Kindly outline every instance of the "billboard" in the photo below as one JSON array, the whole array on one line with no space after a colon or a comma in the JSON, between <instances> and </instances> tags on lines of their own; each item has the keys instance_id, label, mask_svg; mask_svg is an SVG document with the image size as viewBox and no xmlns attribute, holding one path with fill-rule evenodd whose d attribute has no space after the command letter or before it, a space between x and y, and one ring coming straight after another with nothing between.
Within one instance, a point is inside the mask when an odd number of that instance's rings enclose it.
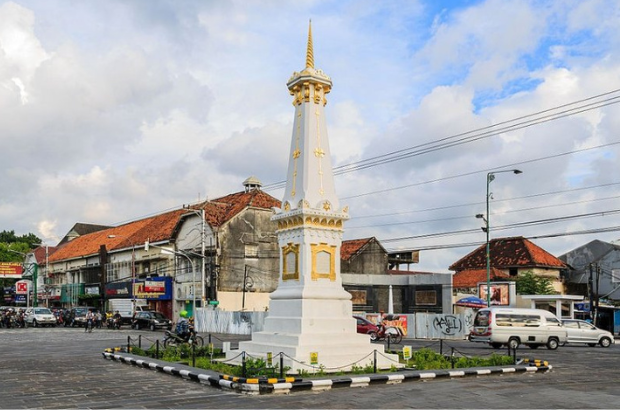
<instances>
[{"instance_id":1,"label":"billboard","mask_svg":"<svg viewBox=\"0 0 620 410\"><path fill-rule=\"evenodd\" d=\"M0 262L0 279L7 278L21 279L23 272L23 267L21 263L17 262Z\"/></svg>"},{"instance_id":2,"label":"billboard","mask_svg":"<svg viewBox=\"0 0 620 410\"><path fill-rule=\"evenodd\" d=\"M137 298L151 300L172 300L172 277L153 277L148 279L140 279L135 282L133 295Z\"/></svg>"},{"instance_id":3,"label":"billboard","mask_svg":"<svg viewBox=\"0 0 620 410\"><path fill-rule=\"evenodd\" d=\"M490 306L510 306L510 288L509 283L490 283ZM486 301L487 299L487 283L479 283L478 285L479 297Z\"/></svg>"}]
</instances>

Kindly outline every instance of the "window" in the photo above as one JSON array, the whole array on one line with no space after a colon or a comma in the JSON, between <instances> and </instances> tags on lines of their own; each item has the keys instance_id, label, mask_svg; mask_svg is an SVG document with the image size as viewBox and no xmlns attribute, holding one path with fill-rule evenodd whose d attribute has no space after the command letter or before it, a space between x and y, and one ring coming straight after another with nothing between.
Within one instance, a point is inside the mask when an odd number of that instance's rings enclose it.
<instances>
[{"instance_id":1,"label":"window","mask_svg":"<svg viewBox=\"0 0 620 410\"><path fill-rule=\"evenodd\" d=\"M415 292L415 305L437 305L437 292L434 290L421 290Z\"/></svg>"},{"instance_id":2,"label":"window","mask_svg":"<svg viewBox=\"0 0 620 410\"><path fill-rule=\"evenodd\" d=\"M499 313L496 317L496 322L497 326L527 327L536 327L540 326L541 322L540 316L535 315L519 314L503 314Z\"/></svg>"},{"instance_id":3,"label":"window","mask_svg":"<svg viewBox=\"0 0 620 410\"><path fill-rule=\"evenodd\" d=\"M612 279L612 283L620 283L620 269L612 269L611 271Z\"/></svg>"},{"instance_id":4,"label":"window","mask_svg":"<svg viewBox=\"0 0 620 410\"><path fill-rule=\"evenodd\" d=\"M562 324L567 328L575 328L575 329L579 328L579 326L578 322L572 321L566 321Z\"/></svg>"},{"instance_id":5,"label":"window","mask_svg":"<svg viewBox=\"0 0 620 410\"><path fill-rule=\"evenodd\" d=\"M250 244L246 243L245 246L245 258L258 258L258 244Z\"/></svg>"},{"instance_id":6,"label":"window","mask_svg":"<svg viewBox=\"0 0 620 410\"><path fill-rule=\"evenodd\" d=\"M489 322L490 312L488 311L482 311L478 312L474 320L474 326L481 327L485 327L489 326Z\"/></svg>"}]
</instances>

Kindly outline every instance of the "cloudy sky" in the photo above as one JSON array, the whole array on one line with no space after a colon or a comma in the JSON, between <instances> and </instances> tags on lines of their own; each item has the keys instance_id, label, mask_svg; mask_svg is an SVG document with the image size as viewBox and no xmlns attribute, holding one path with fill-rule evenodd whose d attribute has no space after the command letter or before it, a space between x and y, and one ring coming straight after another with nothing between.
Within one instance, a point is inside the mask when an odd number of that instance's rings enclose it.
<instances>
[{"instance_id":1,"label":"cloudy sky","mask_svg":"<svg viewBox=\"0 0 620 410\"><path fill-rule=\"evenodd\" d=\"M77 222L115 225L186 204L243 190L242 181L254 174L270 194L281 199L293 122L293 109L286 83L293 72L304 68L308 21L312 18L315 64L334 80L326 112L338 194L353 216L346 224L345 239L376 236L388 250L422 249L420 263L410 269L447 271L448 266L484 242L483 221L474 215L486 213L487 172L500 171L490 185L491 237L525 236L557 256L594 239L613 241L620 238L620 174L618 164L620 147L620 6L617 1L600 0L376 1L257 1L151 0L119 1L16 0L0 2L0 229L23 234L33 232L53 246Z\"/></svg>"}]
</instances>

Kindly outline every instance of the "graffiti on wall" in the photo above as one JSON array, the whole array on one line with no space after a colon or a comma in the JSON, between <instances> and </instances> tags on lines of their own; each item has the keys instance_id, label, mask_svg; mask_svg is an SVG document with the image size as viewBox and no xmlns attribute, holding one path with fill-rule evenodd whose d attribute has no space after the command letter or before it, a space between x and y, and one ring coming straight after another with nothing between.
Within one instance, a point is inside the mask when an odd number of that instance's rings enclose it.
<instances>
[{"instance_id":1,"label":"graffiti on wall","mask_svg":"<svg viewBox=\"0 0 620 410\"><path fill-rule=\"evenodd\" d=\"M433 321L433 325L434 329L444 335L452 336L462 332L464 328L462 320L459 316L451 315L436 315Z\"/></svg>"}]
</instances>

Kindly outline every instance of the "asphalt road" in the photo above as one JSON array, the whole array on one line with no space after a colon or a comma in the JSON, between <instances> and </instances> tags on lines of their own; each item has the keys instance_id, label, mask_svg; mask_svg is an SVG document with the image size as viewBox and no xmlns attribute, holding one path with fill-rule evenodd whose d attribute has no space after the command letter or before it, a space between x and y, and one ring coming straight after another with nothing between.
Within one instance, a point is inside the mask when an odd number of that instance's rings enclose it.
<instances>
[{"instance_id":1,"label":"asphalt road","mask_svg":"<svg viewBox=\"0 0 620 410\"><path fill-rule=\"evenodd\" d=\"M0 408L274 408L297 408L301 409L334 408L387 409L400 408L618 408L620 404L620 345L613 345L609 348L578 346L564 346L555 351L523 349L518 356L548 360L553 367L552 372L544 373L472 377L459 379L420 381L391 385L380 385L363 388L343 388L322 392L307 392L284 395L245 396L154 371L103 359L101 353L104 348L127 344L127 337L142 335L143 344L153 343L162 334L144 331L100 329L89 334L80 329L63 328L0 329ZM444 353L455 349L455 354L486 355L495 352L489 346L462 341L444 342ZM404 344L418 348L427 345L439 351L438 342L405 340ZM217 335L221 339L238 340L234 337ZM213 338L217 347L221 340Z\"/></svg>"}]
</instances>

